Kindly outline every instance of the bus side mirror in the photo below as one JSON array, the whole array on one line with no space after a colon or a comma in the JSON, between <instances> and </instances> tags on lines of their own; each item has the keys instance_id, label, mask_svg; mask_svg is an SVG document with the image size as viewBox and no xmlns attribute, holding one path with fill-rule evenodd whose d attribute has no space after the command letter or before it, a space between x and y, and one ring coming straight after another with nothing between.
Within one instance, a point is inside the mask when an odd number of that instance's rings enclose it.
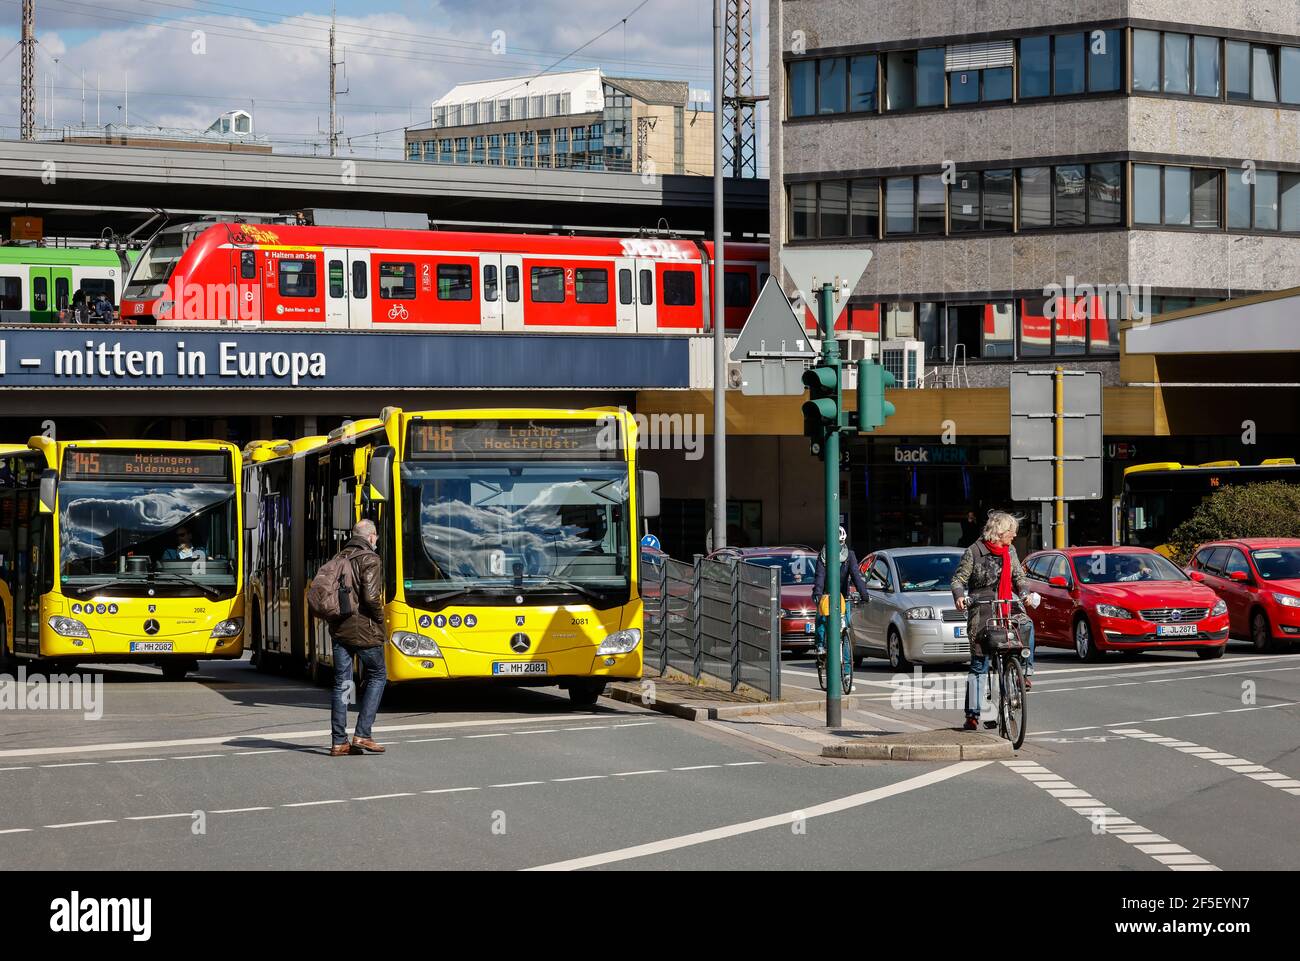
<instances>
[{"instance_id":1,"label":"bus side mirror","mask_svg":"<svg viewBox=\"0 0 1300 961\"><path fill-rule=\"evenodd\" d=\"M51 469L42 470L39 486L40 513L53 513L55 509L58 477L58 471Z\"/></svg>"},{"instance_id":2,"label":"bus side mirror","mask_svg":"<svg viewBox=\"0 0 1300 961\"><path fill-rule=\"evenodd\" d=\"M260 516L260 491L254 488L244 492L243 511L244 529L248 531L256 530L259 524Z\"/></svg>"},{"instance_id":3,"label":"bus side mirror","mask_svg":"<svg viewBox=\"0 0 1300 961\"><path fill-rule=\"evenodd\" d=\"M352 499L345 490L339 490L332 498L332 526L336 533L349 533L353 526L353 503Z\"/></svg>"},{"instance_id":4,"label":"bus side mirror","mask_svg":"<svg viewBox=\"0 0 1300 961\"><path fill-rule=\"evenodd\" d=\"M638 471L638 494L640 514L645 518L654 518L660 515L660 492L659 477L656 471Z\"/></svg>"},{"instance_id":5,"label":"bus side mirror","mask_svg":"<svg viewBox=\"0 0 1300 961\"><path fill-rule=\"evenodd\" d=\"M385 445L376 448L371 457L367 475L367 494L370 501L389 502L392 496L392 475L396 450L391 446Z\"/></svg>"}]
</instances>

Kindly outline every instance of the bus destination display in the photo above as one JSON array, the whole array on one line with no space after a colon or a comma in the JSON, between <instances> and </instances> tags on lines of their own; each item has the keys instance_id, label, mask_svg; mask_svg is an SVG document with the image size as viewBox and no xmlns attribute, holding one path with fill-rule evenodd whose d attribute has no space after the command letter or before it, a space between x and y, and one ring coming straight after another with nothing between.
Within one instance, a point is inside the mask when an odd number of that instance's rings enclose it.
<instances>
[{"instance_id":1,"label":"bus destination display","mask_svg":"<svg viewBox=\"0 0 1300 961\"><path fill-rule=\"evenodd\" d=\"M68 480L134 480L144 478L176 481L181 480L200 482L228 482L230 478L230 459L228 455L216 452L198 453L170 450L136 451L106 450L70 450L65 453L63 477Z\"/></svg>"},{"instance_id":2,"label":"bus destination display","mask_svg":"<svg viewBox=\"0 0 1300 961\"><path fill-rule=\"evenodd\" d=\"M586 459L619 459L621 455L621 439L617 418L588 421L560 420L452 420L415 422L410 427L408 450L410 457L425 459L463 459L519 457L553 459L575 458Z\"/></svg>"}]
</instances>

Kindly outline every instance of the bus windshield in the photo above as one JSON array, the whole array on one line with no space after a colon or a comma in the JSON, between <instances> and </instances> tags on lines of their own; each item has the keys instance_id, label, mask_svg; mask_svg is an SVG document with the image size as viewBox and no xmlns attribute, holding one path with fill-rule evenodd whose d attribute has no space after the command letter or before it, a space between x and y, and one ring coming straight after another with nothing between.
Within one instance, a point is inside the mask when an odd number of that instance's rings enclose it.
<instances>
[{"instance_id":1,"label":"bus windshield","mask_svg":"<svg viewBox=\"0 0 1300 961\"><path fill-rule=\"evenodd\" d=\"M64 589L153 585L170 580L186 587L179 593L219 591L226 595L236 587L237 529L234 484L63 480L59 487L60 576Z\"/></svg>"},{"instance_id":2,"label":"bus windshield","mask_svg":"<svg viewBox=\"0 0 1300 961\"><path fill-rule=\"evenodd\" d=\"M445 592L497 586L517 591L573 585L581 592L606 592L629 587L628 472L624 464L495 461L490 463L406 463L402 465L403 531L406 589Z\"/></svg>"}]
</instances>

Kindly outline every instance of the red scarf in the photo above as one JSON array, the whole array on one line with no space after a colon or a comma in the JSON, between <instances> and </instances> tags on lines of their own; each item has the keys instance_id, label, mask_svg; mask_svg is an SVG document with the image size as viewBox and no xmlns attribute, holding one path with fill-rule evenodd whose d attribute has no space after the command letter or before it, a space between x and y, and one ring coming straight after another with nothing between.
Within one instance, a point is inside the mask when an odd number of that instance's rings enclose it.
<instances>
[{"instance_id":1,"label":"red scarf","mask_svg":"<svg viewBox=\"0 0 1300 961\"><path fill-rule=\"evenodd\" d=\"M1010 545L994 544L985 539L985 546L993 554L1001 559L1002 563L997 596L997 600L1008 600L1012 598L1012 586L1011 567L1009 561Z\"/></svg>"}]
</instances>

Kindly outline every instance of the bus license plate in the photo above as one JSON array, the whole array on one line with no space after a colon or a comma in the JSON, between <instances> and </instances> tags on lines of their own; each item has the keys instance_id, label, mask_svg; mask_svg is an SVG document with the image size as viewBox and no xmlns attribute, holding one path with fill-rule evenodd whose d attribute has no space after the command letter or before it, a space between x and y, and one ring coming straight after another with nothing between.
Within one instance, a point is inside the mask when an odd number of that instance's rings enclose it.
<instances>
[{"instance_id":1,"label":"bus license plate","mask_svg":"<svg viewBox=\"0 0 1300 961\"><path fill-rule=\"evenodd\" d=\"M542 661L530 661L526 662L493 662L493 675L544 675L548 673L548 662Z\"/></svg>"},{"instance_id":2,"label":"bus license plate","mask_svg":"<svg viewBox=\"0 0 1300 961\"><path fill-rule=\"evenodd\" d=\"M1194 636L1198 631L1198 625L1194 624L1183 624L1179 625L1157 625L1157 636Z\"/></svg>"},{"instance_id":3,"label":"bus license plate","mask_svg":"<svg viewBox=\"0 0 1300 961\"><path fill-rule=\"evenodd\" d=\"M142 641L138 642L130 642L130 652L153 653L169 653L173 652L173 642L159 642L151 641L147 642Z\"/></svg>"}]
</instances>

